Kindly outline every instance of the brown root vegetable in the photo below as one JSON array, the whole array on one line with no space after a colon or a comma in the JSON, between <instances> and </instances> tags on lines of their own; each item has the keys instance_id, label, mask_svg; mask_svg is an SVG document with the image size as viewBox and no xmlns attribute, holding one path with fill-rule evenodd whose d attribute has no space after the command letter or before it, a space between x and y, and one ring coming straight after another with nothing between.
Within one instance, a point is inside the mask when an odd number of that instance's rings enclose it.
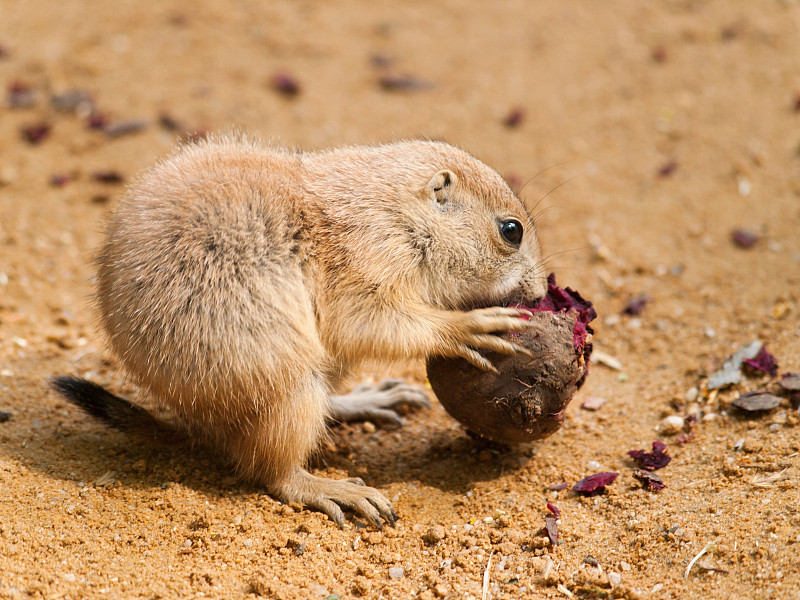
<instances>
[{"instance_id":1,"label":"brown root vegetable","mask_svg":"<svg viewBox=\"0 0 800 600\"><path fill-rule=\"evenodd\" d=\"M548 295L534 306L525 306L534 313L531 319L534 325L523 333L506 333L503 338L529 349L531 357L520 353L510 356L491 353L486 356L497 369L497 373L482 371L461 358L434 357L427 362L428 378L437 397L448 413L465 426L470 432L499 443L516 444L544 438L556 432L562 425L566 407L586 377L592 329L587 325L597 315L590 303L583 300L577 292L557 287L551 274Z\"/></svg>"}]
</instances>

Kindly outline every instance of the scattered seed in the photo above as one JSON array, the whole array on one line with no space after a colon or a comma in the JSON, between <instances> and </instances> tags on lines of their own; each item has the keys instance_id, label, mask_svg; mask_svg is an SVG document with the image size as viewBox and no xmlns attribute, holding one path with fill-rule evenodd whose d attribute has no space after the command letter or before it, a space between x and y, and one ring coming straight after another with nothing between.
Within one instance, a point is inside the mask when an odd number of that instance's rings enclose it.
<instances>
[{"instance_id":1,"label":"scattered seed","mask_svg":"<svg viewBox=\"0 0 800 600\"><path fill-rule=\"evenodd\" d=\"M668 53L665 47L661 46L657 46L651 49L651 57L653 61L657 63L662 64L666 62L668 58Z\"/></svg>"},{"instance_id":2,"label":"scattered seed","mask_svg":"<svg viewBox=\"0 0 800 600\"><path fill-rule=\"evenodd\" d=\"M9 85L7 91L7 107L16 109L23 108L28 108L35 105L36 99L35 91L24 81L18 80Z\"/></svg>"},{"instance_id":3,"label":"scattered seed","mask_svg":"<svg viewBox=\"0 0 800 600\"><path fill-rule=\"evenodd\" d=\"M94 110L87 116L87 126L91 129L99 130L103 130L107 126L108 122L108 117L104 113Z\"/></svg>"},{"instance_id":4,"label":"scattered seed","mask_svg":"<svg viewBox=\"0 0 800 600\"><path fill-rule=\"evenodd\" d=\"M524 108L520 107L513 107L503 119L503 124L508 128L515 128L522 124L526 117L526 112Z\"/></svg>"},{"instance_id":5,"label":"scattered seed","mask_svg":"<svg viewBox=\"0 0 800 600\"><path fill-rule=\"evenodd\" d=\"M380 69L386 69L390 67L394 64L395 60L391 57L387 55L377 53L370 56L370 62L373 67Z\"/></svg>"},{"instance_id":6,"label":"scattered seed","mask_svg":"<svg viewBox=\"0 0 800 600\"><path fill-rule=\"evenodd\" d=\"M594 349L591 356L591 362L599 364L618 371L622 370L623 366L621 362L615 357L605 352Z\"/></svg>"},{"instance_id":7,"label":"scattered seed","mask_svg":"<svg viewBox=\"0 0 800 600\"><path fill-rule=\"evenodd\" d=\"M505 181L516 195L519 195L523 186L523 178L519 174L513 173L508 173L504 175Z\"/></svg>"},{"instance_id":8,"label":"scattered seed","mask_svg":"<svg viewBox=\"0 0 800 600\"><path fill-rule=\"evenodd\" d=\"M559 533L555 517L545 517L545 532L551 544L555 547L558 543Z\"/></svg>"},{"instance_id":9,"label":"scattered seed","mask_svg":"<svg viewBox=\"0 0 800 600\"><path fill-rule=\"evenodd\" d=\"M21 134L24 140L33 145L39 144L49 136L51 131L51 126L45 122L24 126L21 130Z\"/></svg>"},{"instance_id":10,"label":"scattered seed","mask_svg":"<svg viewBox=\"0 0 800 600\"><path fill-rule=\"evenodd\" d=\"M433 545L438 543L442 541L445 537L446 533L444 527L440 526L431 526L422 536L423 542L427 545Z\"/></svg>"},{"instance_id":11,"label":"scattered seed","mask_svg":"<svg viewBox=\"0 0 800 600\"><path fill-rule=\"evenodd\" d=\"M274 74L270 80L271 86L274 90L282 94L287 97L295 97L300 93L301 87L296 78L286 72L281 71Z\"/></svg>"},{"instance_id":12,"label":"scattered seed","mask_svg":"<svg viewBox=\"0 0 800 600\"><path fill-rule=\"evenodd\" d=\"M380 77L378 81L381 88L388 91L416 91L429 89L433 87L432 83L410 75L402 75L388 74Z\"/></svg>"},{"instance_id":13,"label":"scattered seed","mask_svg":"<svg viewBox=\"0 0 800 600\"><path fill-rule=\"evenodd\" d=\"M87 91L79 89L74 89L60 94L52 95L50 99L50 103L53 108L59 112L74 113L80 110L89 109L85 112L91 112L92 104L91 96Z\"/></svg>"},{"instance_id":14,"label":"scattered seed","mask_svg":"<svg viewBox=\"0 0 800 600\"><path fill-rule=\"evenodd\" d=\"M158 124L163 128L169 131L179 131L184 129L180 122L168 113L161 113L158 118Z\"/></svg>"},{"instance_id":15,"label":"scattered seed","mask_svg":"<svg viewBox=\"0 0 800 600\"><path fill-rule=\"evenodd\" d=\"M782 388L789 391L800 391L800 373L784 373L778 383L778 385Z\"/></svg>"},{"instance_id":16,"label":"scattered seed","mask_svg":"<svg viewBox=\"0 0 800 600\"><path fill-rule=\"evenodd\" d=\"M781 404L781 398L765 391L754 391L742 394L732 402L732 405L741 410L748 412L759 412L772 410Z\"/></svg>"},{"instance_id":17,"label":"scattered seed","mask_svg":"<svg viewBox=\"0 0 800 600\"><path fill-rule=\"evenodd\" d=\"M72 179L70 175L62 173L52 175L49 182L52 187L62 187L69 183Z\"/></svg>"},{"instance_id":18,"label":"scattered seed","mask_svg":"<svg viewBox=\"0 0 800 600\"><path fill-rule=\"evenodd\" d=\"M646 305L652 301L652 297L643 293L635 296L628 301L621 314L632 316L638 316L644 309Z\"/></svg>"},{"instance_id":19,"label":"scattered seed","mask_svg":"<svg viewBox=\"0 0 800 600\"><path fill-rule=\"evenodd\" d=\"M110 138L115 138L138 133L146 129L147 125L147 121L138 119L132 119L130 120L123 120L111 124L107 124L103 129L106 136Z\"/></svg>"},{"instance_id":20,"label":"scattered seed","mask_svg":"<svg viewBox=\"0 0 800 600\"><path fill-rule=\"evenodd\" d=\"M570 485L566 482L559 482L561 483L550 484L548 485L548 489L555 491L559 491L567 489Z\"/></svg>"},{"instance_id":21,"label":"scattered seed","mask_svg":"<svg viewBox=\"0 0 800 600\"><path fill-rule=\"evenodd\" d=\"M658 168L657 173L658 177L664 178L672 176L677 170L679 165L676 160L669 160Z\"/></svg>"},{"instance_id":22,"label":"scattered seed","mask_svg":"<svg viewBox=\"0 0 800 600\"><path fill-rule=\"evenodd\" d=\"M750 248L756 245L761 237L757 233L744 229L737 229L731 232L731 239L735 245L741 248Z\"/></svg>"},{"instance_id":23,"label":"scattered seed","mask_svg":"<svg viewBox=\"0 0 800 600\"><path fill-rule=\"evenodd\" d=\"M116 171L112 170L105 171L100 171L92 173L92 179L98 182L106 184L117 184L122 183L124 179L123 175Z\"/></svg>"},{"instance_id":24,"label":"scattered seed","mask_svg":"<svg viewBox=\"0 0 800 600\"><path fill-rule=\"evenodd\" d=\"M594 411L598 410L607 403L607 399L602 397L592 396L587 398L582 402L581 407L582 409L587 410Z\"/></svg>"}]
</instances>

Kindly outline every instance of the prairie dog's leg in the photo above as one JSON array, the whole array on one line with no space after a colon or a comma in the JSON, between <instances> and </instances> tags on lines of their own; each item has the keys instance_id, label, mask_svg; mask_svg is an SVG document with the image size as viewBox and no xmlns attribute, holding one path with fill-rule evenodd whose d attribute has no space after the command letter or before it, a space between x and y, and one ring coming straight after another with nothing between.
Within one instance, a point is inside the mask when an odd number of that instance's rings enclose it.
<instances>
[{"instance_id":1,"label":"prairie dog's leg","mask_svg":"<svg viewBox=\"0 0 800 600\"><path fill-rule=\"evenodd\" d=\"M380 529L383 519L393 525L396 518L390 502L377 490L366 486L359 479L331 480L312 475L302 468L308 456L316 447L325 430L325 421L328 414L328 387L317 375L309 374L279 395L271 397L266 405L254 415L240 414L234 416L235 408L231 407L230 413L233 418L229 423L250 423L223 437L230 445L234 456L239 457L239 469L265 485L271 494L284 502L297 502L323 512L342 528L345 522L341 508L347 508L365 518Z\"/></svg>"},{"instance_id":2,"label":"prairie dog's leg","mask_svg":"<svg viewBox=\"0 0 800 600\"><path fill-rule=\"evenodd\" d=\"M396 379L385 379L376 385L362 384L346 395L334 395L330 397L331 418L337 421L368 420L375 420L390 423L396 425L402 425L402 418L392 409L399 405L404 404L414 407L430 407L430 402L424 387L406 384L404 381Z\"/></svg>"}]
</instances>

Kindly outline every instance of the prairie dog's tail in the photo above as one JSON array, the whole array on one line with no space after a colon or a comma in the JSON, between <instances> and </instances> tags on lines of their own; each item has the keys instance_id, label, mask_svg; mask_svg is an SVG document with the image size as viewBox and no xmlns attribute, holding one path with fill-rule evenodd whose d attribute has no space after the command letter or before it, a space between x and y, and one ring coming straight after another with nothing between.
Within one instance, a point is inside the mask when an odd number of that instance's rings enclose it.
<instances>
[{"instance_id":1,"label":"prairie dog's tail","mask_svg":"<svg viewBox=\"0 0 800 600\"><path fill-rule=\"evenodd\" d=\"M87 413L109 426L131 435L165 444L179 443L188 439L186 432L164 421L160 420L143 408L111 393L99 385L85 379L67 376L55 376L50 381L51 388Z\"/></svg>"}]
</instances>

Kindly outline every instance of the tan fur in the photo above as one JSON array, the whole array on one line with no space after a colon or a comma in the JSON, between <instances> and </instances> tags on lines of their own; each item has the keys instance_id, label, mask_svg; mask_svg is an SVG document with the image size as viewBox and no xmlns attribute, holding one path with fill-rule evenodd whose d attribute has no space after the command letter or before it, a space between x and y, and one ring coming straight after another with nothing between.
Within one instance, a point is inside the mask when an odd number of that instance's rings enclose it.
<instances>
[{"instance_id":1,"label":"tan fur","mask_svg":"<svg viewBox=\"0 0 800 600\"><path fill-rule=\"evenodd\" d=\"M423 359L432 354L459 355L489 367L475 349L517 350L492 333L526 327L513 309L484 308L512 295L539 298L546 288L534 226L526 210L497 173L468 154L444 143L414 141L373 147L350 147L315 153L296 153L231 136L185 147L147 172L132 186L110 220L106 240L99 257L97 302L111 346L131 375L163 405L171 408L194 437L209 441L235 462L240 471L282 499L307 503L341 520L336 504L350 507L372 520L392 519L391 505L374 489L312 477L301 467L323 434L331 390L364 360ZM498 219L519 219L525 231L521 248L513 248L499 236Z\"/></svg>"}]
</instances>

